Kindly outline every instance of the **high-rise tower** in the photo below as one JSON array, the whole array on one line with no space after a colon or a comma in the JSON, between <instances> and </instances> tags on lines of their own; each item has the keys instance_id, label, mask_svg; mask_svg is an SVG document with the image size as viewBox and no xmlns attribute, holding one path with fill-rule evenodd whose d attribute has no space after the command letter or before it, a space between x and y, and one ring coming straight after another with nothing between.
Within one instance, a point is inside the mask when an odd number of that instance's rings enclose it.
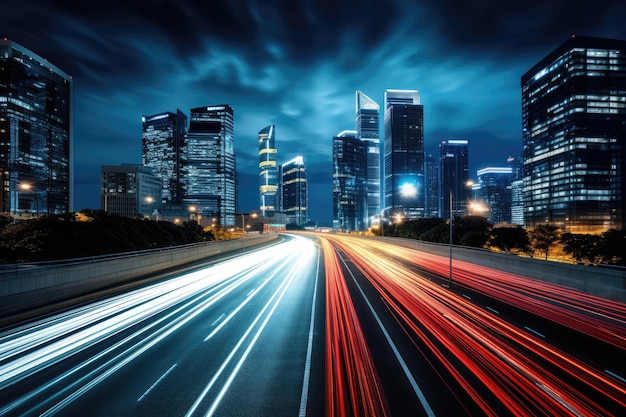
<instances>
[{"instance_id":1,"label":"high-rise tower","mask_svg":"<svg viewBox=\"0 0 626 417\"><path fill-rule=\"evenodd\" d=\"M308 221L308 197L307 176L303 156L298 156L281 165L282 181L282 210L287 216L288 222L297 224L299 226L304 226Z\"/></svg>"},{"instance_id":2,"label":"high-rise tower","mask_svg":"<svg viewBox=\"0 0 626 417\"><path fill-rule=\"evenodd\" d=\"M191 109L189 129L186 138L185 192L184 203L194 206L198 216L217 218L221 226L230 226L235 224L236 199L236 168L234 148L234 126L233 109L227 104L201 107Z\"/></svg>"},{"instance_id":3,"label":"high-rise tower","mask_svg":"<svg viewBox=\"0 0 626 417\"><path fill-rule=\"evenodd\" d=\"M626 183L626 51L626 41L598 38L573 36L539 62L521 77L522 99L522 120L524 177L525 223L529 229L546 221L572 233L596 233L624 226Z\"/></svg>"},{"instance_id":4,"label":"high-rise tower","mask_svg":"<svg viewBox=\"0 0 626 417\"><path fill-rule=\"evenodd\" d=\"M451 211L450 200L452 200L452 216L464 216L466 213L467 205L470 199L471 191L471 185L469 184L468 141L455 139L444 141L439 145L440 151L439 169L440 173L439 180L439 212L441 217L445 219L450 218Z\"/></svg>"},{"instance_id":5,"label":"high-rise tower","mask_svg":"<svg viewBox=\"0 0 626 417\"><path fill-rule=\"evenodd\" d=\"M357 138L357 131L343 131L333 138L333 228L345 231L359 231L367 228L367 194L368 142Z\"/></svg>"},{"instance_id":6,"label":"high-rise tower","mask_svg":"<svg viewBox=\"0 0 626 417\"><path fill-rule=\"evenodd\" d=\"M380 166L381 162L380 147L380 130L379 132L380 107L376 102L360 91L356 90L356 135L364 142L367 151L366 186L366 199L365 212L362 213L365 219L364 228L371 224L373 219L377 218L380 212L381 196L381 191Z\"/></svg>"},{"instance_id":7,"label":"high-rise tower","mask_svg":"<svg viewBox=\"0 0 626 417\"><path fill-rule=\"evenodd\" d=\"M278 208L278 178L277 151L275 143L275 125L264 127L258 134L259 162L259 177L260 209L261 215L270 217L274 215Z\"/></svg>"},{"instance_id":8,"label":"high-rise tower","mask_svg":"<svg viewBox=\"0 0 626 417\"><path fill-rule=\"evenodd\" d=\"M425 204L424 171L424 120L423 107L420 103L419 91L415 90L385 90L385 107L384 120L385 132L384 155L384 197L385 205L384 209L387 215L414 218L423 217Z\"/></svg>"},{"instance_id":9,"label":"high-rise tower","mask_svg":"<svg viewBox=\"0 0 626 417\"><path fill-rule=\"evenodd\" d=\"M183 175L185 140L185 133L187 118L178 108L176 113L166 112L142 117L142 164L151 168L157 177L161 178L163 184L162 191L163 203L179 203L184 194L183 183Z\"/></svg>"},{"instance_id":10,"label":"high-rise tower","mask_svg":"<svg viewBox=\"0 0 626 417\"><path fill-rule=\"evenodd\" d=\"M5 38L0 40L0 212L19 214L27 213L40 215L70 213L73 209L73 82L71 77L51 63L16 43Z\"/></svg>"}]
</instances>

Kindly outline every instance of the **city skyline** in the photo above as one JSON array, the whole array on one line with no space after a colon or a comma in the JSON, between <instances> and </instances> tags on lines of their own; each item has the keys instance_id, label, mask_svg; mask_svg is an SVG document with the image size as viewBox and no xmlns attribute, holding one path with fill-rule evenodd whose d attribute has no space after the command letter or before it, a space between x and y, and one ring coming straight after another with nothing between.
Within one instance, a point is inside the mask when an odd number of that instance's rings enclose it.
<instances>
[{"instance_id":1,"label":"city skyline","mask_svg":"<svg viewBox=\"0 0 626 417\"><path fill-rule=\"evenodd\" d=\"M234 107L235 147L239 177L239 211L258 210L258 131L268 125L276 125L279 163L303 154L309 175L310 218L328 224L332 218L332 139L337 132L354 128L354 94L357 89L381 104L385 89L418 89L424 106L425 153L435 155L438 142L459 137L470 141L470 178L476 178L476 169L504 165L507 157L519 154L522 149L520 79L524 73L573 34L626 39L623 23L626 7L618 1L582 2L526 2L524 8L487 1L479 9L449 1L431 5L405 1L363 3L359 8L336 2L258 4L254 2L220 3L209 12L198 6L160 3L122 6L114 5L71 8L62 1L49 6L32 0L7 7L0 18L0 34L35 52L74 77L75 177L74 210L100 207L99 166L141 162L142 116L180 109L188 116L190 108L210 104L226 103Z\"/></svg>"}]
</instances>

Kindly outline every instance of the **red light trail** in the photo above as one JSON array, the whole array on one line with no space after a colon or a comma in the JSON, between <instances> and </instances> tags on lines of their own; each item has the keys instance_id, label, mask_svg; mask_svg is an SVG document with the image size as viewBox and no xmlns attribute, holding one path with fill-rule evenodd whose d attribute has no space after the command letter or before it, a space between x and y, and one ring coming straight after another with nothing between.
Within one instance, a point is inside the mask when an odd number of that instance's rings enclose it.
<instances>
[{"instance_id":1,"label":"red light trail","mask_svg":"<svg viewBox=\"0 0 626 417\"><path fill-rule=\"evenodd\" d=\"M620 379L601 371L557 348L541 338L509 323L498 315L482 308L463 297L415 273L405 262L413 263L443 276L447 275L449 266L447 258L368 240L340 236L320 235L326 261L327 291L327 325L328 349L342 349L341 365L347 375L340 381L358 386L344 390L355 393L375 371L367 353L367 347L350 302L350 297L335 256L328 243L345 254L375 288L418 346L427 346L439 363L431 363L440 371L445 370L460 384L486 415L497 416L497 410L480 395L486 388L514 415L561 415L604 416L612 414L606 407L606 402L626 410L626 384ZM620 348L625 349L626 308L623 304L587 295L555 285L525 278L455 260L454 283L577 330ZM346 364L346 359L359 358L358 354L367 356L367 370L348 372L355 365ZM327 362L333 370L338 358L328 355ZM379 392L373 382L366 392Z\"/></svg>"}]
</instances>

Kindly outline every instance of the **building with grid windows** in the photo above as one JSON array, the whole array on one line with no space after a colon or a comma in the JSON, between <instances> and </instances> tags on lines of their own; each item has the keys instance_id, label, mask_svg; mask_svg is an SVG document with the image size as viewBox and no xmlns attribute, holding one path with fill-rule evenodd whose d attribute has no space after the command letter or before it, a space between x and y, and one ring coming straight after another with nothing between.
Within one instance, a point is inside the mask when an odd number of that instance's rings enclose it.
<instances>
[{"instance_id":1,"label":"building with grid windows","mask_svg":"<svg viewBox=\"0 0 626 417\"><path fill-rule=\"evenodd\" d=\"M380 167L381 163L380 144L380 105L362 92L357 90L356 93L356 135L366 145L367 157L366 180L366 199L365 212L362 213L367 220L361 227L364 229L371 225L379 220L381 200Z\"/></svg>"},{"instance_id":2,"label":"building with grid windows","mask_svg":"<svg viewBox=\"0 0 626 417\"><path fill-rule=\"evenodd\" d=\"M73 209L73 82L70 76L40 56L12 41L5 38L0 41L0 211L15 215L30 214L42 215L70 213Z\"/></svg>"},{"instance_id":3,"label":"building with grid windows","mask_svg":"<svg viewBox=\"0 0 626 417\"><path fill-rule=\"evenodd\" d=\"M368 143L358 138L356 131L343 131L333 138L333 228L348 232L365 230L368 225L367 206L368 174Z\"/></svg>"},{"instance_id":4,"label":"building with grid windows","mask_svg":"<svg viewBox=\"0 0 626 417\"><path fill-rule=\"evenodd\" d=\"M104 211L126 217L149 217L156 220L159 216L158 205L162 198L162 181L153 171L150 167L137 164L123 164L119 166L107 165L101 166L101 207Z\"/></svg>"},{"instance_id":5,"label":"building with grid windows","mask_svg":"<svg viewBox=\"0 0 626 417\"><path fill-rule=\"evenodd\" d=\"M142 164L151 168L157 176L161 178L162 184L162 203L166 204L179 203L184 194L183 179L185 136L187 117L178 109L176 113L166 112L150 116L142 116Z\"/></svg>"},{"instance_id":6,"label":"building with grid windows","mask_svg":"<svg viewBox=\"0 0 626 417\"><path fill-rule=\"evenodd\" d=\"M185 140L185 151L186 163L184 167L184 183L185 193L183 199L183 204L194 208L196 218L205 219L216 219L217 224L223 226L235 226L236 200L236 165L234 147L234 120L233 109L227 104L201 107L191 109L189 127Z\"/></svg>"},{"instance_id":7,"label":"building with grid windows","mask_svg":"<svg viewBox=\"0 0 626 417\"><path fill-rule=\"evenodd\" d=\"M465 215L472 190L469 182L469 146L467 140L459 139L454 139L441 142L439 146L440 150L439 169L439 212L441 217L445 219L452 217Z\"/></svg>"},{"instance_id":8,"label":"building with grid windows","mask_svg":"<svg viewBox=\"0 0 626 417\"><path fill-rule=\"evenodd\" d=\"M303 227L308 221L308 195L307 176L303 156L298 156L281 165L282 185L282 211L287 217L288 223L293 223Z\"/></svg>"},{"instance_id":9,"label":"building with grid windows","mask_svg":"<svg viewBox=\"0 0 626 417\"><path fill-rule=\"evenodd\" d=\"M574 233L598 233L613 228L623 228L626 185L625 169L626 153L626 41L600 38L573 36L521 76L522 105L524 196L525 206L525 226L531 229L541 223L551 223L566 231Z\"/></svg>"},{"instance_id":10,"label":"building with grid windows","mask_svg":"<svg viewBox=\"0 0 626 417\"><path fill-rule=\"evenodd\" d=\"M400 217L413 219L425 216L424 159L424 118L423 107L420 103L419 91L415 90L386 90L384 98L385 105L384 122L384 208L386 216Z\"/></svg>"}]
</instances>

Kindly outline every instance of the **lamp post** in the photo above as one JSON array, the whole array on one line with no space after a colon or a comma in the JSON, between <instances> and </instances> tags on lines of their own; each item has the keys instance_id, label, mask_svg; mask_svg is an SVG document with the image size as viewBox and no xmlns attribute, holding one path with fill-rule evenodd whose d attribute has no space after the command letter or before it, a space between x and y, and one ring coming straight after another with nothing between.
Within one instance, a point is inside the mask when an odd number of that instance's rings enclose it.
<instances>
[{"instance_id":1,"label":"lamp post","mask_svg":"<svg viewBox=\"0 0 626 417\"><path fill-rule=\"evenodd\" d=\"M450 203L449 226L449 285L451 285L452 279L452 239L453 235L452 230L453 214L453 197L452 190L450 187L449 203Z\"/></svg>"},{"instance_id":2,"label":"lamp post","mask_svg":"<svg viewBox=\"0 0 626 417\"><path fill-rule=\"evenodd\" d=\"M452 230L453 224L453 198L452 189L450 186L449 204L450 202L449 226L449 279L448 284L451 285L452 281L452 242L453 234ZM474 182L470 180L465 183L465 186L471 186L475 183Z\"/></svg>"},{"instance_id":3,"label":"lamp post","mask_svg":"<svg viewBox=\"0 0 626 417\"><path fill-rule=\"evenodd\" d=\"M192 205L188 207L188 211L190 212L190 220L195 220L195 215L197 208L196 206Z\"/></svg>"}]
</instances>

